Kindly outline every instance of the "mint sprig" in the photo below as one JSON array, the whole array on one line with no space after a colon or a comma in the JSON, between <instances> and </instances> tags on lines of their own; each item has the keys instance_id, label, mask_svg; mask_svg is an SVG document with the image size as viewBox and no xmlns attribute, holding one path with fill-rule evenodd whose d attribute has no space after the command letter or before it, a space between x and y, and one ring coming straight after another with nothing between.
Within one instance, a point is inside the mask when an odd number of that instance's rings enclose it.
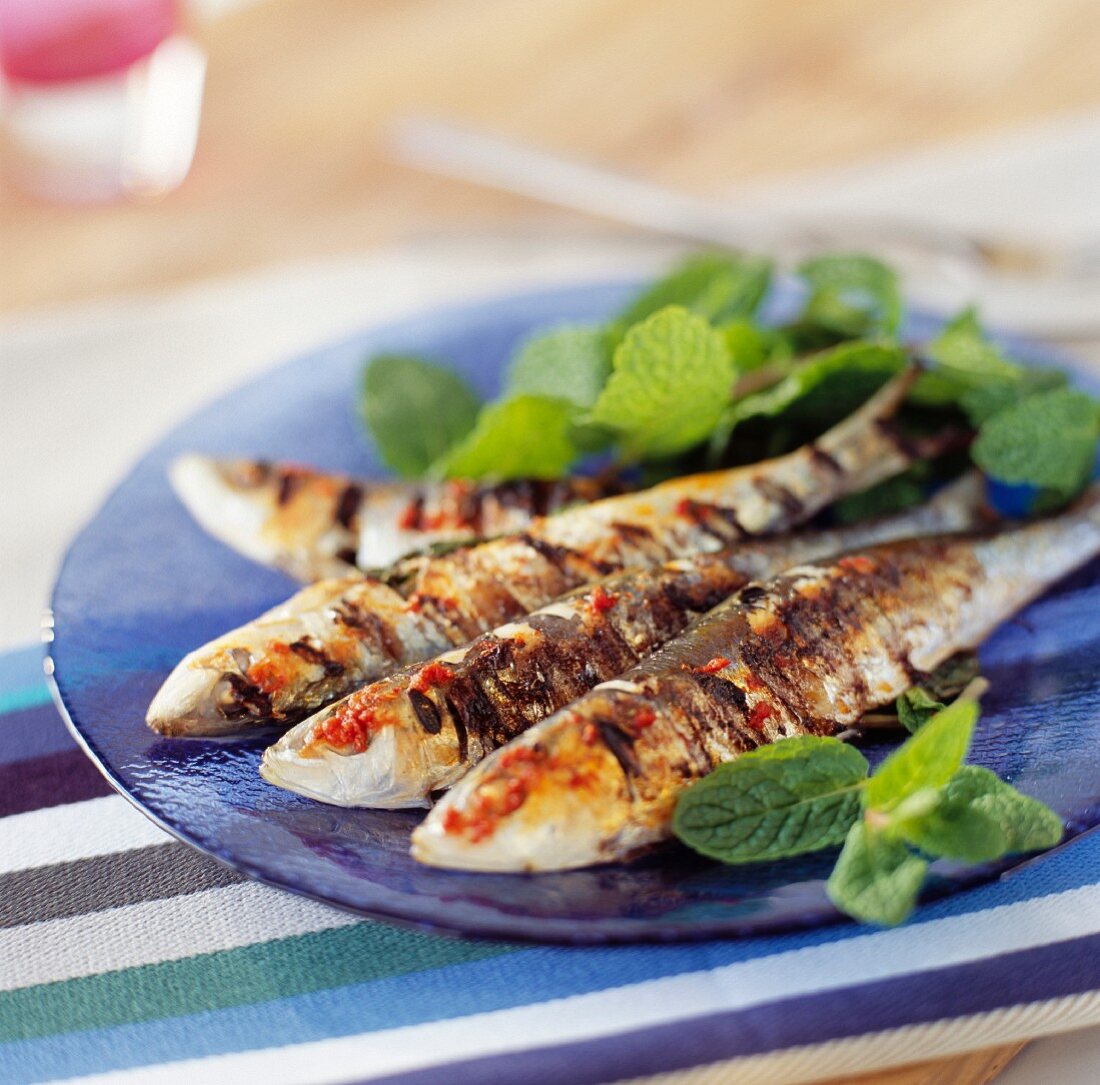
<instances>
[{"instance_id":1,"label":"mint sprig","mask_svg":"<svg viewBox=\"0 0 1100 1085\"><path fill-rule=\"evenodd\" d=\"M610 371L611 359L603 330L597 326L564 326L535 335L524 342L509 368L505 391L508 395L531 394L566 400L578 407L589 408L596 402Z\"/></svg>"},{"instance_id":2,"label":"mint sprig","mask_svg":"<svg viewBox=\"0 0 1100 1085\"><path fill-rule=\"evenodd\" d=\"M480 405L477 396L464 380L448 368L417 357L383 354L373 358L364 371L360 399L360 412L385 463L401 477L421 478L449 448L468 434L474 427Z\"/></svg>"},{"instance_id":3,"label":"mint sprig","mask_svg":"<svg viewBox=\"0 0 1100 1085\"><path fill-rule=\"evenodd\" d=\"M987 475L1004 483L1030 485L1051 495L1050 505L1068 500L1084 487L1092 473L1100 427L1100 415L1096 402L1084 392L1062 388L1035 394L995 414L984 423L972 448L973 459Z\"/></svg>"},{"instance_id":4,"label":"mint sprig","mask_svg":"<svg viewBox=\"0 0 1100 1085\"><path fill-rule=\"evenodd\" d=\"M479 414L474 429L433 464L433 473L446 478L479 478L489 475L499 479L530 478L551 479L561 477L576 457L577 450L571 436L572 407L567 400L535 395L522 394L485 406Z\"/></svg>"},{"instance_id":5,"label":"mint sprig","mask_svg":"<svg viewBox=\"0 0 1100 1085\"><path fill-rule=\"evenodd\" d=\"M589 423L611 430L631 457L660 459L684 451L708 437L718 421L733 382L734 368L725 340L706 320L677 305L661 309L630 329L614 352L611 376L588 416Z\"/></svg>"},{"instance_id":6,"label":"mint sprig","mask_svg":"<svg viewBox=\"0 0 1100 1085\"><path fill-rule=\"evenodd\" d=\"M861 921L883 925L902 923L916 904L930 861L935 858L985 863L1009 853L1051 848L1064 832L1056 814L1037 800L1021 794L987 769L962 764L979 713L976 701L966 695L935 714L869 776L863 756L834 738L792 738L745 754L686 790L678 802L673 821L673 833L699 853L730 863L768 861L844 843L826 889L836 907Z\"/></svg>"},{"instance_id":7,"label":"mint sprig","mask_svg":"<svg viewBox=\"0 0 1100 1085\"><path fill-rule=\"evenodd\" d=\"M928 862L910 851L903 842L859 819L851 826L843 848L827 884L827 891L833 903L850 916L864 922L885 926L894 926L904 921L911 913L928 869Z\"/></svg>"},{"instance_id":8,"label":"mint sprig","mask_svg":"<svg viewBox=\"0 0 1100 1085\"><path fill-rule=\"evenodd\" d=\"M389 355L372 360L364 375L358 408L383 458L399 474L409 478L464 474L480 480L569 471L591 453L609 453L623 466L640 465L643 480L657 468L669 476L711 467L750 463L791 450L845 417L909 360L896 341L902 314L897 278L887 265L861 254L822 255L798 270L807 289L803 309L793 322L776 328L758 316L771 282L770 262L747 254L704 253L690 258L642 292L606 325L555 327L526 339L512 360L501 395L479 415L478 398L459 376L421 359ZM978 431L971 455L993 482L989 497L1008 515L1039 511L1066 502L1082 489L1090 476L1100 426L1095 401L1066 387L1064 373L1024 366L984 332L973 310L963 311L921 352L932 367L911 389L902 419L918 433L937 432L964 419ZM846 522L870 512L892 511L920 500L932 469L921 460L911 473L842 502L837 515ZM543 422L552 447L541 454L532 447L541 439L531 420Z\"/></svg>"},{"instance_id":9,"label":"mint sprig","mask_svg":"<svg viewBox=\"0 0 1100 1085\"><path fill-rule=\"evenodd\" d=\"M869 807L889 812L924 789L938 789L950 780L964 760L978 715L978 702L968 699L960 699L933 717L914 735L888 757L869 780L865 793L865 802Z\"/></svg>"},{"instance_id":10,"label":"mint sprig","mask_svg":"<svg viewBox=\"0 0 1100 1085\"><path fill-rule=\"evenodd\" d=\"M774 386L745 397L731 405L727 413L728 432L751 417L783 415L786 420L809 424L823 420L836 421L850 413L890 379L906 368L908 362L904 350L892 346L860 341L841 345L814 356L796 366Z\"/></svg>"},{"instance_id":11,"label":"mint sprig","mask_svg":"<svg viewBox=\"0 0 1100 1085\"><path fill-rule=\"evenodd\" d=\"M859 809L859 790L868 772L867 761L856 748L825 738L802 736L756 750L753 754L720 766L687 793L676 807L672 832L700 853L730 863L752 862L791 856L841 843Z\"/></svg>"},{"instance_id":12,"label":"mint sprig","mask_svg":"<svg viewBox=\"0 0 1100 1085\"><path fill-rule=\"evenodd\" d=\"M613 349L630 328L670 305L682 307L710 322L718 324L737 319L747 319L755 314L771 283L772 266L769 260L757 256L703 253L688 258L637 296L625 310L609 324L607 331L608 344Z\"/></svg>"},{"instance_id":13,"label":"mint sprig","mask_svg":"<svg viewBox=\"0 0 1100 1085\"><path fill-rule=\"evenodd\" d=\"M900 326L903 310L897 273L880 261L864 254L827 254L804 261L797 270L809 288L808 300L796 327L803 336L813 329L847 339L866 336L876 331L892 337Z\"/></svg>"},{"instance_id":14,"label":"mint sprig","mask_svg":"<svg viewBox=\"0 0 1100 1085\"><path fill-rule=\"evenodd\" d=\"M897 699L895 706L899 722L909 733L914 733L936 714L945 708L947 702L957 696L978 677L980 668L977 655L972 652L964 652L952 657L938 667L918 685L912 687Z\"/></svg>"}]
</instances>

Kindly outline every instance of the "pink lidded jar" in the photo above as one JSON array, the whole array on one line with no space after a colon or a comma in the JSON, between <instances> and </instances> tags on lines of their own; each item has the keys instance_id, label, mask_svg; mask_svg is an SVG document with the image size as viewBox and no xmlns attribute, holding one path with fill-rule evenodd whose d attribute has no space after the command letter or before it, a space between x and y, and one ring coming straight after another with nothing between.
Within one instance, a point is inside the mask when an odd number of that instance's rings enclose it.
<instances>
[{"instance_id":1,"label":"pink lidded jar","mask_svg":"<svg viewBox=\"0 0 1100 1085\"><path fill-rule=\"evenodd\" d=\"M203 54L179 32L178 0L0 0L0 67L6 163L11 178L34 194L70 202L93 202L131 195L155 196L178 186L188 171L196 143L204 70Z\"/></svg>"}]
</instances>

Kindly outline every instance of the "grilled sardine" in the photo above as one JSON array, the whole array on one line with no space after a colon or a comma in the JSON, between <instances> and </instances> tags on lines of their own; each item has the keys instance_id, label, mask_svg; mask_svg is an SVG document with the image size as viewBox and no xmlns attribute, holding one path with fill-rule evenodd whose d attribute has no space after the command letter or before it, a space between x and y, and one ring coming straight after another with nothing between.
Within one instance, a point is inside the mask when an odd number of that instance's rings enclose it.
<instances>
[{"instance_id":1,"label":"grilled sardine","mask_svg":"<svg viewBox=\"0 0 1100 1085\"><path fill-rule=\"evenodd\" d=\"M439 556L408 559L381 576L319 582L257 619L190 653L172 672L149 708L147 723L163 734L213 734L231 732L250 722L295 722L335 699L412 662L424 660L534 610L570 590L631 565L649 565L697 553L714 553L752 536L786 531L844 494L859 491L901 471L923 452L888 424L916 373L912 370L891 381L853 415L814 442L784 456L755 465L677 479L646 491L613 497L535 521L527 531Z\"/></svg>"},{"instance_id":2,"label":"grilled sardine","mask_svg":"<svg viewBox=\"0 0 1100 1085\"><path fill-rule=\"evenodd\" d=\"M413 484L368 481L291 464L251 460L219 460L191 453L175 460L169 471L174 490L193 517L206 531L243 555L306 582L386 566L406 554L439 542L463 542L521 531L537 517L624 491L620 481L574 478L550 481L520 480L490 484L457 481Z\"/></svg>"},{"instance_id":3,"label":"grilled sardine","mask_svg":"<svg viewBox=\"0 0 1100 1085\"><path fill-rule=\"evenodd\" d=\"M690 621L715 606L748 581L770 577L788 567L849 549L894 539L976 528L980 522L983 492L980 477L970 474L923 506L895 516L834 531L817 531L740 544L712 555L700 555L657 566L627 570L578 590L518 621L476 638L469 646L403 670L354 693L295 726L264 755L260 772L269 782L332 804L389 808L427 805L430 793L448 787L492 751L601 682L618 675L683 631Z\"/></svg>"},{"instance_id":4,"label":"grilled sardine","mask_svg":"<svg viewBox=\"0 0 1100 1085\"><path fill-rule=\"evenodd\" d=\"M791 569L768 581L746 587L635 668L598 687L488 757L453 788L413 834L413 856L433 865L485 871L539 871L571 868L619 860L666 838L676 801L683 789L717 765L763 744L802 734L828 734L856 722L865 711L890 701L955 652L975 647L999 624L1068 572L1100 553L1100 489L1096 487L1072 509L1050 520L985 536L938 537L860 550L824 564Z\"/></svg>"}]
</instances>

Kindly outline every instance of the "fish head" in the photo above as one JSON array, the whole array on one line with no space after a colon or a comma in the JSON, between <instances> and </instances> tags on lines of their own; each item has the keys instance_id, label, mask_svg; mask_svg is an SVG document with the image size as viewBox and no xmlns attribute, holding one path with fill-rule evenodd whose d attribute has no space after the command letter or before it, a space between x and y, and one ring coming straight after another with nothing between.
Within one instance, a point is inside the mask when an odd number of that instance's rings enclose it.
<instances>
[{"instance_id":1,"label":"fish head","mask_svg":"<svg viewBox=\"0 0 1100 1085\"><path fill-rule=\"evenodd\" d=\"M612 852L619 852L625 836L642 828L633 817L630 788L616 759L602 742L588 742L585 722L560 713L490 756L455 786L412 834L412 854L417 860L433 866L490 872L533 872L584 867L607 861Z\"/></svg>"},{"instance_id":2,"label":"fish head","mask_svg":"<svg viewBox=\"0 0 1100 1085\"><path fill-rule=\"evenodd\" d=\"M362 694L354 694L295 726L264 754L259 773L267 782L320 801L340 806L394 809L428 806L430 792L448 786L465 770L452 729L443 727L438 734L427 735L401 689L388 690L385 681L363 691L367 699L375 702L375 711L362 702ZM354 718L365 722L369 715L370 725L354 723Z\"/></svg>"}]
</instances>

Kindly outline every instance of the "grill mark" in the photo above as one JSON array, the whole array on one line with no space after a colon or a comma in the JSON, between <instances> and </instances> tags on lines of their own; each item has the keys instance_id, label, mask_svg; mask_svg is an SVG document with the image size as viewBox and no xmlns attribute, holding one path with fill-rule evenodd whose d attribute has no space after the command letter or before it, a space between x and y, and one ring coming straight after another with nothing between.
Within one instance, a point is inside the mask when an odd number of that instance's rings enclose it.
<instances>
[{"instance_id":1,"label":"grill mark","mask_svg":"<svg viewBox=\"0 0 1100 1085\"><path fill-rule=\"evenodd\" d=\"M754 480L753 485L765 498L777 504L793 517L799 516L803 510L803 502L786 487L769 479L760 477Z\"/></svg>"},{"instance_id":2,"label":"grill mark","mask_svg":"<svg viewBox=\"0 0 1100 1085\"><path fill-rule=\"evenodd\" d=\"M224 672L221 679L229 685L230 704L222 704L219 698L219 710L226 720L236 720L245 717L271 717L273 712L270 696L259 687L242 676L232 672Z\"/></svg>"},{"instance_id":3,"label":"grill mark","mask_svg":"<svg viewBox=\"0 0 1100 1085\"><path fill-rule=\"evenodd\" d=\"M423 491L418 491L409 501L398 517L400 525L407 530L420 531L423 526L423 516L425 504L425 495Z\"/></svg>"},{"instance_id":4,"label":"grill mark","mask_svg":"<svg viewBox=\"0 0 1100 1085\"><path fill-rule=\"evenodd\" d=\"M676 578L660 585L660 596L681 615L692 617L710 610L723 602L745 582L745 577L722 564L716 566L693 579Z\"/></svg>"},{"instance_id":5,"label":"grill mark","mask_svg":"<svg viewBox=\"0 0 1100 1085\"><path fill-rule=\"evenodd\" d=\"M357 630L369 637L385 655L395 662L399 660L403 650L400 640L388 623L372 612L344 598L333 607L335 619L346 627Z\"/></svg>"},{"instance_id":6,"label":"grill mark","mask_svg":"<svg viewBox=\"0 0 1100 1085\"><path fill-rule=\"evenodd\" d=\"M457 517L462 526L467 528L476 535L484 534L485 512L490 495L489 491L483 488L478 488L473 490L463 492L459 497Z\"/></svg>"},{"instance_id":7,"label":"grill mark","mask_svg":"<svg viewBox=\"0 0 1100 1085\"><path fill-rule=\"evenodd\" d=\"M356 483L350 483L344 489L340 496L335 511L335 521L345 529L351 529L353 520L358 512L364 497L363 487Z\"/></svg>"},{"instance_id":8,"label":"grill mark","mask_svg":"<svg viewBox=\"0 0 1100 1085\"><path fill-rule=\"evenodd\" d=\"M533 486L531 497L531 510L533 514L540 517L547 515L550 509L558 507L561 503L564 496L565 486L553 481L538 481Z\"/></svg>"},{"instance_id":9,"label":"grill mark","mask_svg":"<svg viewBox=\"0 0 1100 1085\"><path fill-rule=\"evenodd\" d=\"M287 504L290 500L298 486L301 477L295 473L283 470L279 473L276 500L277 506L281 507Z\"/></svg>"},{"instance_id":10,"label":"grill mark","mask_svg":"<svg viewBox=\"0 0 1100 1085\"><path fill-rule=\"evenodd\" d=\"M501 744L497 733L498 714L481 683L472 677L454 680L451 685L451 691L447 696L448 703L453 709L456 718L460 718L467 733L478 739L485 750L492 749Z\"/></svg>"},{"instance_id":11,"label":"grill mark","mask_svg":"<svg viewBox=\"0 0 1100 1085\"><path fill-rule=\"evenodd\" d=\"M671 716L674 730L684 747L684 751L699 772L707 772L712 766L712 760L708 752L707 739L714 725L715 705L698 685L693 684L687 689L678 684L668 692L668 703L676 709ZM720 721L727 731L724 721Z\"/></svg>"},{"instance_id":12,"label":"grill mark","mask_svg":"<svg viewBox=\"0 0 1100 1085\"><path fill-rule=\"evenodd\" d=\"M415 689L409 689L407 693L409 701L419 723L425 732L431 735L439 734L442 728L442 719L436 705L423 693Z\"/></svg>"},{"instance_id":13,"label":"grill mark","mask_svg":"<svg viewBox=\"0 0 1100 1085\"><path fill-rule=\"evenodd\" d=\"M738 597L739 602L745 606L755 606L768 597L768 590L759 584L750 584L741 590Z\"/></svg>"},{"instance_id":14,"label":"grill mark","mask_svg":"<svg viewBox=\"0 0 1100 1085\"><path fill-rule=\"evenodd\" d=\"M289 644L290 650L309 663L322 667L326 676L333 677L343 674L346 668L340 663L328 657L323 650L310 643L307 639L303 638Z\"/></svg>"},{"instance_id":15,"label":"grill mark","mask_svg":"<svg viewBox=\"0 0 1100 1085\"><path fill-rule=\"evenodd\" d=\"M444 699L450 720L454 729L458 748L458 758L461 763L465 763L468 758L468 734L466 726L459 708L449 695L445 695Z\"/></svg>"},{"instance_id":16,"label":"grill mark","mask_svg":"<svg viewBox=\"0 0 1100 1085\"><path fill-rule=\"evenodd\" d=\"M525 533L521 537L521 541L536 552L559 571L563 571L570 559L575 559L579 556L576 551L564 546L554 545Z\"/></svg>"},{"instance_id":17,"label":"grill mark","mask_svg":"<svg viewBox=\"0 0 1100 1085\"><path fill-rule=\"evenodd\" d=\"M886 418L880 418L875 420L874 424L878 432L891 443L905 456L912 459L920 459L926 454L927 450L919 440L907 436L901 429L895 420Z\"/></svg>"},{"instance_id":18,"label":"grill mark","mask_svg":"<svg viewBox=\"0 0 1100 1085\"><path fill-rule=\"evenodd\" d=\"M740 521L735 510L732 508L724 506L715 506L715 512L734 532L737 539L742 540L749 537L750 533L743 525Z\"/></svg>"},{"instance_id":19,"label":"grill mark","mask_svg":"<svg viewBox=\"0 0 1100 1085\"><path fill-rule=\"evenodd\" d=\"M614 757L629 785L632 777L640 775L640 768L633 749L633 737L617 725L611 722L600 720L595 723L598 735L605 746Z\"/></svg>"},{"instance_id":20,"label":"grill mark","mask_svg":"<svg viewBox=\"0 0 1100 1085\"><path fill-rule=\"evenodd\" d=\"M844 475L844 468L837 459L814 442L807 447L812 462L829 471L839 476Z\"/></svg>"},{"instance_id":21,"label":"grill mark","mask_svg":"<svg viewBox=\"0 0 1100 1085\"><path fill-rule=\"evenodd\" d=\"M747 698L745 692L733 682L716 675L697 672L693 672L692 678L708 698L723 706L731 706L744 716L748 711Z\"/></svg>"},{"instance_id":22,"label":"grill mark","mask_svg":"<svg viewBox=\"0 0 1100 1085\"><path fill-rule=\"evenodd\" d=\"M633 543L641 543L654 540L653 530L641 524L632 523L628 521L612 521L610 527L616 531L625 539Z\"/></svg>"},{"instance_id":23,"label":"grill mark","mask_svg":"<svg viewBox=\"0 0 1100 1085\"><path fill-rule=\"evenodd\" d=\"M502 484L492 491L502 508L529 510L533 503L530 483L520 480Z\"/></svg>"}]
</instances>

